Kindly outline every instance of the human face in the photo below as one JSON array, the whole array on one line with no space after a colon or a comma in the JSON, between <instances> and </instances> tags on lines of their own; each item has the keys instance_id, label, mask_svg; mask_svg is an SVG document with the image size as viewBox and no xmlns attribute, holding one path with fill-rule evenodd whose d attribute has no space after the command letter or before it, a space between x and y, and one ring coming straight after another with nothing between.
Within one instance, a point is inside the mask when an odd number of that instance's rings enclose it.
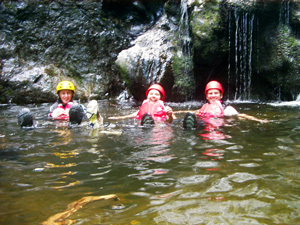
<instances>
[{"instance_id":1,"label":"human face","mask_svg":"<svg viewBox=\"0 0 300 225\"><path fill-rule=\"evenodd\" d=\"M161 96L159 91L152 89L154 90L150 90L148 93L147 99L150 101L154 102L158 102L156 101L160 100Z\"/></svg>"},{"instance_id":2,"label":"human face","mask_svg":"<svg viewBox=\"0 0 300 225\"><path fill-rule=\"evenodd\" d=\"M65 105L70 102L73 96L73 91L69 90L62 90L60 91L59 92L59 97L64 105Z\"/></svg>"},{"instance_id":3,"label":"human face","mask_svg":"<svg viewBox=\"0 0 300 225\"><path fill-rule=\"evenodd\" d=\"M212 103L216 101L220 101L222 99L223 95L220 90L216 89L211 89L207 91L206 98L209 102L210 103Z\"/></svg>"}]
</instances>

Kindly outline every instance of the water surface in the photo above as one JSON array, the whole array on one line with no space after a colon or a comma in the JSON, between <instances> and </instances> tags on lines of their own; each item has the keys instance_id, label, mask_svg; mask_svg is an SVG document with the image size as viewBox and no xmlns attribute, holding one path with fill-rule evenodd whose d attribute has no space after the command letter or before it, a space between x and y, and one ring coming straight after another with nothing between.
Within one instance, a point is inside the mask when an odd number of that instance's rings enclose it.
<instances>
[{"instance_id":1,"label":"water surface","mask_svg":"<svg viewBox=\"0 0 300 225\"><path fill-rule=\"evenodd\" d=\"M106 127L102 130L93 130L84 123L70 130L64 125L45 119L49 105L27 105L35 115L36 129L24 130L17 125L17 113L24 106L4 105L0 106L0 147L0 224L39 224L55 214L65 211L70 203L86 196L95 196L115 194L120 198L120 202L104 204L96 201L84 206L68 218L76 224L297 224L300 220L300 131L299 104L281 104L235 103L234 106L241 112L263 119L267 119L271 122L265 124L233 117L215 121L213 125L203 125L196 131L183 131L181 120L185 114L178 114L178 119L171 125L160 125L150 128L141 128L135 120L114 121L105 119ZM134 111L139 107L125 103L118 106L105 101L99 103L103 117L128 114ZM183 104L170 104L174 110L197 109L202 103L191 102Z\"/></svg>"}]
</instances>

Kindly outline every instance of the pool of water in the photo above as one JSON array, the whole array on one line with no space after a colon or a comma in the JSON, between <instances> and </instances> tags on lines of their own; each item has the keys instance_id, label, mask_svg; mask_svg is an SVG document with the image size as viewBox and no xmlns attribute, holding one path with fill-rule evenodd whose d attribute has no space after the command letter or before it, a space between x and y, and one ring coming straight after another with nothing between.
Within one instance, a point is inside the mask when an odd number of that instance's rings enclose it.
<instances>
[{"instance_id":1,"label":"pool of water","mask_svg":"<svg viewBox=\"0 0 300 225\"><path fill-rule=\"evenodd\" d=\"M232 103L238 111L263 119L268 119L270 123L259 123L234 117L216 121L217 125L202 125L198 130L184 131L182 127L183 114L177 114L177 118L172 125L157 125L151 128L141 128L133 118L121 121L106 120L109 116L129 114L138 109L137 106L125 103L119 105L104 101L99 103L106 127L102 130L94 130L88 127L86 121L77 127L69 129L63 124L47 120L46 116L49 105L28 105L35 117L36 129L24 130L17 125L17 114L23 106L11 105L0 105L0 224L39 224L56 214L66 211L69 204L87 196L99 196L113 194L118 195L119 201L109 202L94 201L81 207L60 222L79 224L298 224L300 219L300 133L299 104L276 104ZM202 103L196 102L181 104L168 104L175 110L198 109Z\"/></svg>"}]
</instances>

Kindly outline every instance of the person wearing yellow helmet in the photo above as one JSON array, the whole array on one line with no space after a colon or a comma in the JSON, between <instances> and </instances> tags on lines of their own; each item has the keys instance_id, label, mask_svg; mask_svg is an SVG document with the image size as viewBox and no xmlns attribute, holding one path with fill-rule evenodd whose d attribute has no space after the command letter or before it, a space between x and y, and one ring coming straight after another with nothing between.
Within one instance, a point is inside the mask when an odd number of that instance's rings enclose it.
<instances>
[{"instance_id":1,"label":"person wearing yellow helmet","mask_svg":"<svg viewBox=\"0 0 300 225\"><path fill-rule=\"evenodd\" d=\"M57 92L59 98L57 102L53 104L50 108L49 116L55 119L69 119L69 112L73 103L73 96L75 92L75 88L74 84L70 81L62 81L60 82L59 82L56 88L56 94Z\"/></svg>"},{"instance_id":2,"label":"person wearing yellow helmet","mask_svg":"<svg viewBox=\"0 0 300 225\"><path fill-rule=\"evenodd\" d=\"M84 106L73 101L73 97L75 93L75 85L70 81L65 80L58 83L56 88L56 92L58 96L58 101L53 104L50 108L48 116L53 119L58 120L69 120L69 124L70 126L74 124L80 124L85 117L90 120L90 124L93 128L97 128L101 126L103 122L103 120L99 112L98 104L96 100L90 101L86 109ZM18 124L22 127L29 128L34 127L33 122L33 118L29 109L25 108L20 111L18 118Z\"/></svg>"},{"instance_id":3,"label":"person wearing yellow helmet","mask_svg":"<svg viewBox=\"0 0 300 225\"><path fill-rule=\"evenodd\" d=\"M57 92L59 98L58 101L51 106L49 116L55 119L68 119L69 117L69 111L71 107L73 104L73 96L75 93L75 88L74 84L70 81L63 81L59 82L56 88L56 94Z\"/></svg>"},{"instance_id":4,"label":"person wearing yellow helmet","mask_svg":"<svg viewBox=\"0 0 300 225\"><path fill-rule=\"evenodd\" d=\"M75 88L74 84L70 81L62 81L60 82L59 82L56 88L56 92L58 96L58 101L51 106L49 112L48 116L54 119L65 120L69 120L69 116L71 107L74 108L73 111L78 111L78 113L75 113L74 119L72 119L72 123L76 123L80 124L83 116L84 115L83 110L83 108L78 104L73 103L73 96L75 92ZM21 110L18 116L18 124L22 127L34 127L33 122L33 117L29 109L27 108Z\"/></svg>"},{"instance_id":5,"label":"person wearing yellow helmet","mask_svg":"<svg viewBox=\"0 0 300 225\"><path fill-rule=\"evenodd\" d=\"M70 81L60 81L56 88L56 92L59 97L58 101L50 107L50 111L49 116L55 119L69 119L69 125L76 124L80 124L84 118L89 119L90 124L94 128L98 128L103 124L103 120L99 112L98 104L96 100L90 101L86 109L84 106L73 101L73 97L75 93L75 88L74 84Z\"/></svg>"}]
</instances>

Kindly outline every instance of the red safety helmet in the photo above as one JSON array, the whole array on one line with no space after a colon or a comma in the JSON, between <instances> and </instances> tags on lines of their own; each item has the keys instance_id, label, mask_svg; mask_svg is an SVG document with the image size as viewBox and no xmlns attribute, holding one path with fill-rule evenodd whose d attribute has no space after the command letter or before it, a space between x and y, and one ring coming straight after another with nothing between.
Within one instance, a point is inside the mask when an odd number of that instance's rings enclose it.
<instances>
[{"instance_id":1,"label":"red safety helmet","mask_svg":"<svg viewBox=\"0 0 300 225\"><path fill-rule=\"evenodd\" d=\"M222 92L220 93L223 94L223 88L221 84L217 81L209 81L211 82L207 83L205 90L205 95L206 95L208 90L213 89L217 89Z\"/></svg>"},{"instance_id":2,"label":"red safety helmet","mask_svg":"<svg viewBox=\"0 0 300 225\"><path fill-rule=\"evenodd\" d=\"M149 91L152 90L156 90L160 92L162 96L161 99L163 102L165 99L165 92L162 86L158 84L154 84L150 86L146 92L146 96L148 96Z\"/></svg>"}]
</instances>

